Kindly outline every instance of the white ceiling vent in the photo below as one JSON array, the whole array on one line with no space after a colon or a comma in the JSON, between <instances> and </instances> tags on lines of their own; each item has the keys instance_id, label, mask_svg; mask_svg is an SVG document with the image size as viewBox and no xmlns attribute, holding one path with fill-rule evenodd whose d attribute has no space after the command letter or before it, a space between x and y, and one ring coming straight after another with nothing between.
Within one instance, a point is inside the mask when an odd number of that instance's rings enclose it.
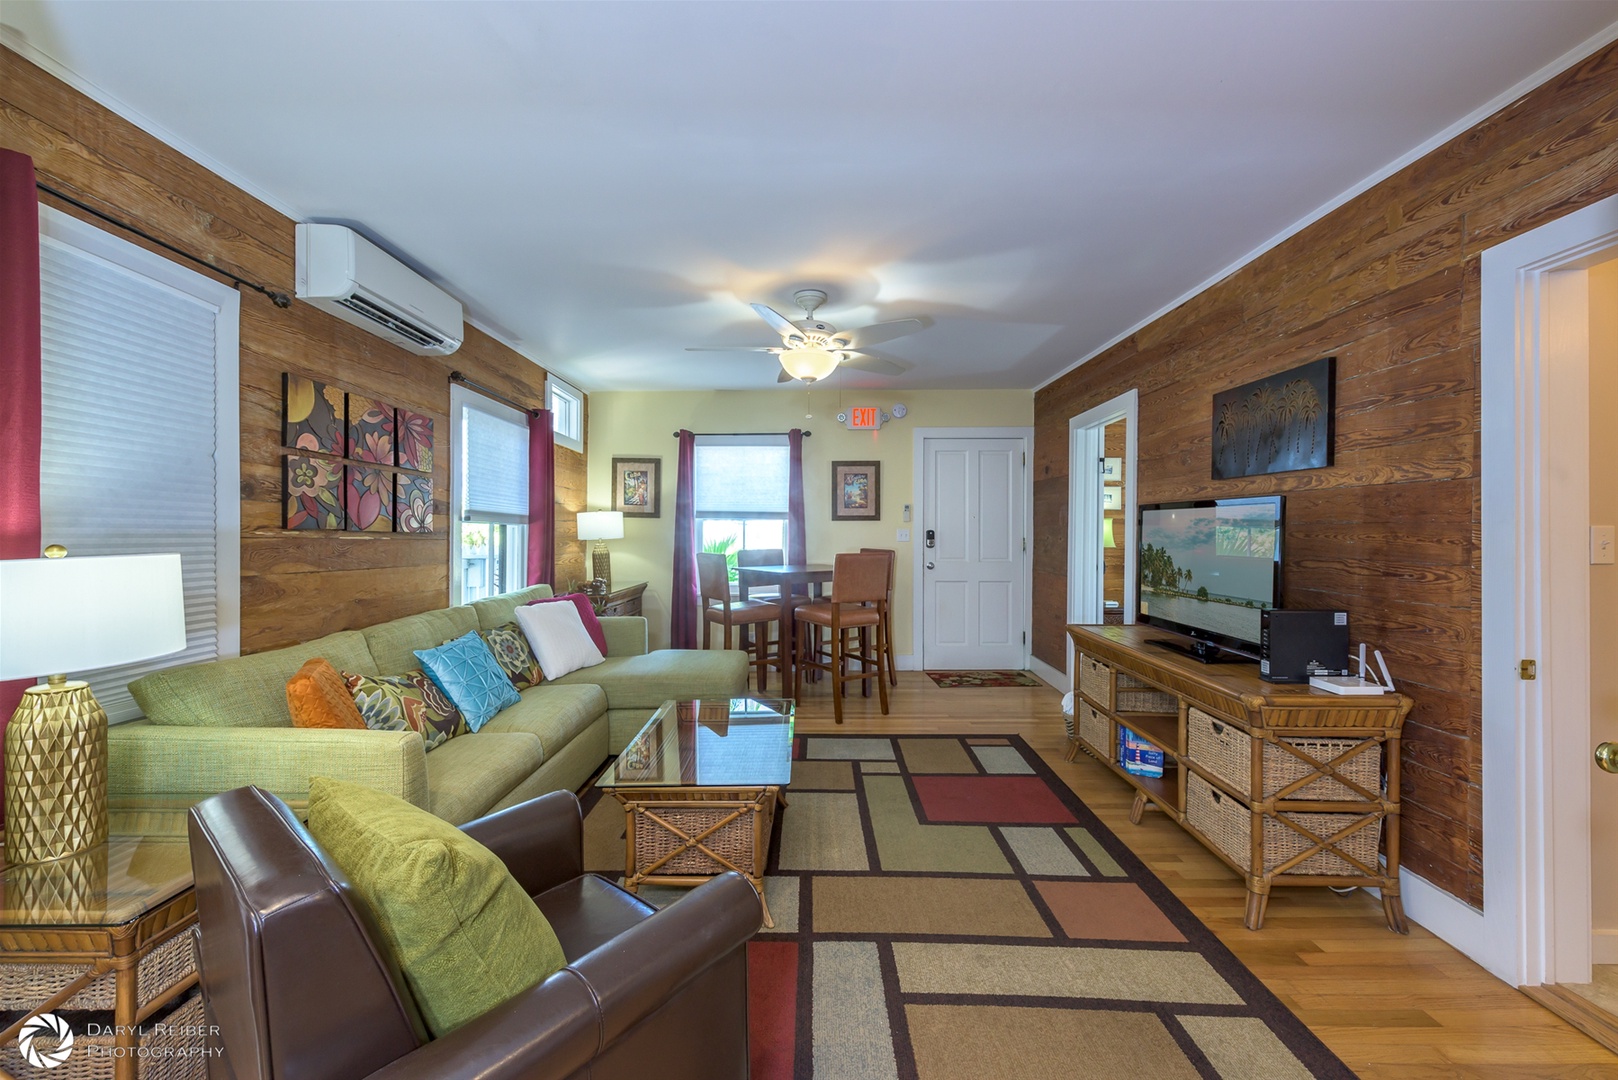
<instances>
[{"instance_id":1,"label":"white ceiling vent","mask_svg":"<svg viewBox=\"0 0 1618 1080\"><path fill-rule=\"evenodd\" d=\"M329 224L297 224L296 229L296 296L418 355L444 355L456 352L464 339L463 308L457 300L348 227Z\"/></svg>"}]
</instances>

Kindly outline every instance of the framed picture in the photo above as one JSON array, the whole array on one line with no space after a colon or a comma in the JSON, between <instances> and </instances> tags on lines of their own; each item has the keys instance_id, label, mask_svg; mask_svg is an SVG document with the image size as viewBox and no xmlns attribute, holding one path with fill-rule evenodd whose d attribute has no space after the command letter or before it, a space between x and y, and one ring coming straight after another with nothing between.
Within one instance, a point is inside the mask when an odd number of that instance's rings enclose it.
<instances>
[{"instance_id":1,"label":"framed picture","mask_svg":"<svg viewBox=\"0 0 1618 1080\"><path fill-rule=\"evenodd\" d=\"M1122 510L1123 506L1122 499L1122 487L1108 486L1103 489L1103 510Z\"/></svg>"},{"instance_id":2,"label":"framed picture","mask_svg":"<svg viewBox=\"0 0 1618 1080\"><path fill-rule=\"evenodd\" d=\"M832 520L874 521L880 519L880 462L873 461L833 462Z\"/></svg>"},{"instance_id":3,"label":"framed picture","mask_svg":"<svg viewBox=\"0 0 1618 1080\"><path fill-rule=\"evenodd\" d=\"M631 517L656 518L660 516L660 480L661 458L639 458L613 457L612 462L613 489L612 494L612 509Z\"/></svg>"},{"instance_id":4,"label":"framed picture","mask_svg":"<svg viewBox=\"0 0 1618 1080\"><path fill-rule=\"evenodd\" d=\"M1334 357L1327 357L1215 395L1213 399L1213 443L1212 478L1219 479L1328 467L1332 464L1334 425Z\"/></svg>"},{"instance_id":5,"label":"framed picture","mask_svg":"<svg viewBox=\"0 0 1618 1080\"><path fill-rule=\"evenodd\" d=\"M1101 472L1103 482L1109 484L1117 484L1122 482L1122 457L1104 457Z\"/></svg>"}]
</instances>

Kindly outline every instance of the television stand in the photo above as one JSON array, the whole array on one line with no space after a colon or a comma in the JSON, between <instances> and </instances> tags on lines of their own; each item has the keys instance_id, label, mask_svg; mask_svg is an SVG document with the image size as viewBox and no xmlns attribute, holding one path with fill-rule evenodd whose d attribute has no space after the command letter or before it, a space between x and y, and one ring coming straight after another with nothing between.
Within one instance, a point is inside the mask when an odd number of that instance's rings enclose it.
<instances>
[{"instance_id":1,"label":"television stand","mask_svg":"<svg viewBox=\"0 0 1618 1080\"><path fill-rule=\"evenodd\" d=\"M1146 644L1173 651L1205 664L1243 662L1251 659L1235 652L1225 650L1213 643L1196 640L1186 644L1169 639L1146 639Z\"/></svg>"}]
</instances>

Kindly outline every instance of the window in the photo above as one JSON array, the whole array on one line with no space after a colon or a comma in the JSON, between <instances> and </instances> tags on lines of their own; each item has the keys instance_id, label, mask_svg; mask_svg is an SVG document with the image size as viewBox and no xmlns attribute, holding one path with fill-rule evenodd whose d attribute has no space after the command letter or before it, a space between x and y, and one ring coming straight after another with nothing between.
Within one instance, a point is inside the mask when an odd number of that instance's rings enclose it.
<instances>
[{"instance_id":1,"label":"window","mask_svg":"<svg viewBox=\"0 0 1618 1080\"><path fill-rule=\"evenodd\" d=\"M67 546L71 556L177 552L181 555L187 635L184 651L114 668L68 674L89 680L96 697L114 722L140 715L125 686L141 674L164 667L238 654L240 637L239 295L231 288L49 207L41 207L42 448L41 479L42 539Z\"/></svg>"},{"instance_id":2,"label":"window","mask_svg":"<svg viewBox=\"0 0 1618 1080\"><path fill-rule=\"evenodd\" d=\"M527 549L529 432L526 415L462 387L451 386L452 519L451 595L454 603L463 604L523 587L526 583Z\"/></svg>"},{"instance_id":3,"label":"window","mask_svg":"<svg viewBox=\"0 0 1618 1080\"><path fill-rule=\"evenodd\" d=\"M547 392L548 408L553 412L553 434L556 443L578 452L584 453L583 395L577 388L551 375L547 380Z\"/></svg>"},{"instance_id":4,"label":"window","mask_svg":"<svg viewBox=\"0 0 1618 1080\"><path fill-rule=\"evenodd\" d=\"M786 435L709 436L697 436L694 449L694 507L699 526L699 540L702 551L725 553L734 578L737 551L746 548L783 548L788 511L790 459Z\"/></svg>"}]
</instances>

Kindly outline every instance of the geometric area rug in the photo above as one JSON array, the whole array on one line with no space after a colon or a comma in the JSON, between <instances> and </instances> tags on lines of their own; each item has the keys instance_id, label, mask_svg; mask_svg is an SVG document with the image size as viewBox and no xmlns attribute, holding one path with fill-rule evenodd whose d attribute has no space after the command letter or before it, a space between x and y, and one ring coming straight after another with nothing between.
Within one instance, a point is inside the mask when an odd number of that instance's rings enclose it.
<instances>
[{"instance_id":1,"label":"geometric area rug","mask_svg":"<svg viewBox=\"0 0 1618 1080\"><path fill-rule=\"evenodd\" d=\"M1053 1080L1084 1077L1171 1080L1351 1080L1355 1076L1097 819L1020 738L1005 736L796 736L788 806L777 813L765 891L776 924L748 945L751 1080ZM614 878L622 873L623 811L593 788L586 796L586 868ZM677 902L685 889L645 889L641 895L654 904Z\"/></svg>"},{"instance_id":2,"label":"geometric area rug","mask_svg":"<svg viewBox=\"0 0 1618 1080\"><path fill-rule=\"evenodd\" d=\"M1046 685L1037 678L1026 672L1020 671L980 670L942 670L925 672L939 688L976 687L1036 687Z\"/></svg>"}]
</instances>

